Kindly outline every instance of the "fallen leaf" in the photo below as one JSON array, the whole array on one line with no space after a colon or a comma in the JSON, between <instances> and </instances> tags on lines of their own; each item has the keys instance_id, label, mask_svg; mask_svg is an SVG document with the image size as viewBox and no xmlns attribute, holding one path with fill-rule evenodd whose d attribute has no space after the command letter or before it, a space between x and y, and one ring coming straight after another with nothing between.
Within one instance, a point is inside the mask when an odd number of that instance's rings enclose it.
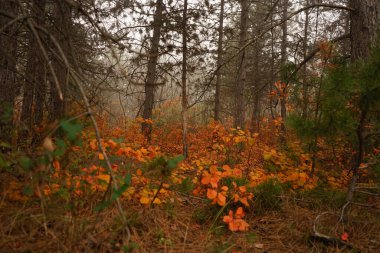
<instances>
[{"instance_id":1,"label":"fallen leaf","mask_svg":"<svg viewBox=\"0 0 380 253\"><path fill-rule=\"evenodd\" d=\"M349 234L346 232L344 232L341 236L341 240L346 241L348 241Z\"/></svg>"}]
</instances>

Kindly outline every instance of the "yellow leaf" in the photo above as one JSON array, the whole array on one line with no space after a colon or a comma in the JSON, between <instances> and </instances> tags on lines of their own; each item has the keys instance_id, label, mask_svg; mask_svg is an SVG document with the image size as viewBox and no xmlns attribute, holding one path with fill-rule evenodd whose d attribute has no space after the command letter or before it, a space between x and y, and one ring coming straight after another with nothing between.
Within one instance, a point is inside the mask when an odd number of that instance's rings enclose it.
<instances>
[{"instance_id":1,"label":"yellow leaf","mask_svg":"<svg viewBox=\"0 0 380 253\"><path fill-rule=\"evenodd\" d=\"M265 161L269 161L271 159L272 155L271 153L265 153L264 152L263 157Z\"/></svg>"},{"instance_id":2,"label":"yellow leaf","mask_svg":"<svg viewBox=\"0 0 380 253\"><path fill-rule=\"evenodd\" d=\"M110 176L106 174L101 174L96 177L99 179L105 181L108 183L110 182Z\"/></svg>"},{"instance_id":3,"label":"yellow leaf","mask_svg":"<svg viewBox=\"0 0 380 253\"><path fill-rule=\"evenodd\" d=\"M142 196L140 199L140 203L143 204L149 204L150 203L150 199L148 197Z\"/></svg>"},{"instance_id":4,"label":"yellow leaf","mask_svg":"<svg viewBox=\"0 0 380 253\"><path fill-rule=\"evenodd\" d=\"M155 204L161 204L162 203L160 199L158 198L154 198L156 199L152 202Z\"/></svg>"}]
</instances>

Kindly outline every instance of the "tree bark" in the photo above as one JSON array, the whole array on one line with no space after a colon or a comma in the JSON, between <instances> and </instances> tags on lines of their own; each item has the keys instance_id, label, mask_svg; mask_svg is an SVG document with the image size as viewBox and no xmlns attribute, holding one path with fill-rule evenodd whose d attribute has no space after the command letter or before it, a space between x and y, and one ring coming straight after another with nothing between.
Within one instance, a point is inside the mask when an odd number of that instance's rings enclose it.
<instances>
[{"instance_id":1,"label":"tree bark","mask_svg":"<svg viewBox=\"0 0 380 253\"><path fill-rule=\"evenodd\" d=\"M7 142L11 141L13 125L13 105L18 89L16 79L17 46L17 24L13 24L4 29L0 35L0 55L1 53L0 62L0 139ZM8 0L0 0L0 9L5 12L17 17L18 9L16 1ZM0 15L0 29L12 20Z\"/></svg>"},{"instance_id":2,"label":"tree bark","mask_svg":"<svg viewBox=\"0 0 380 253\"><path fill-rule=\"evenodd\" d=\"M308 97L309 96L307 80L307 63L305 63L303 67L302 76L303 74L302 85L302 116L305 120L307 118L308 110L308 106L309 102ZM308 53L308 38L309 18L309 10L305 10L305 23L304 28L303 49L303 60L306 60ZM306 0L306 6L310 5L309 4L309 0Z\"/></svg>"},{"instance_id":3,"label":"tree bark","mask_svg":"<svg viewBox=\"0 0 380 253\"><path fill-rule=\"evenodd\" d=\"M284 21L282 25L282 32L281 53L281 68L285 69L287 60L287 48L288 42L287 37L288 31L287 33L288 7L288 0L283 0L282 20L284 20ZM280 101L281 111L280 110L282 120L281 125L281 138L282 142L285 142L286 129L285 126L285 120L287 115L286 104L286 92L288 84L288 80L281 80L286 83L285 87L283 88Z\"/></svg>"},{"instance_id":4,"label":"tree bark","mask_svg":"<svg viewBox=\"0 0 380 253\"><path fill-rule=\"evenodd\" d=\"M154 95L157 77L156 70L158 60L159 48L159 42L161 35L162 24L163 14L163 0L157 0L156 4L156 8L154 16L153 27L153 36L151 40L151 49L150 47L148 66L145 87L145 97L143 113L142 115L144 119L152 119L153 114L154 100ZM144 122L142 124L142 131L148 140L149 142L151 139L152 124Z\"/></svg>"},{"instance_id":5,"label":"tree bark","mask_svg":"<svg viewBox=\"0 0 380 253\"><path fill-rule=\"evenodd\" d=\"M225 1L221 0L220 4L219 25L218 30L218 34L217 65L216 85L215 98L214 119L216 121L220 121L220 116L221 106L220 102L221 92L221 66L222 62L223 46L223 35L224 23L223 25L224 17L224 9Z\"/></svg>"},{"instance_id":6,"label":"tree bark","mask_svg":"<svg viewBox=\"0 0 380 253\"><path fill-rule=\"evenodd\" d=\"M377 33L379 22L379 15L378 11L379 3L375 0L350 0L350 5L354 10L351 14L351 61L354 62L364 60L370 56L371 51L377 43ZM358 179L358 170L363 161L365 154L365 145L364 134L368 111L369 110L368 106L364 106L361 109L360 119L356 131L358 141L356 159L353 169L353 176L349 188L347 199L348 204L352 202L354 189Z\"/></svg>"},{"instance_id":7,"label":"tree bark","mask_svg":"<svg viewBox=\"0 0 380 253\"><path fill-rule=\"evenodd\" d=\"M188 1L184 0L183 14L182 17L183 18L182 23L182 59L182 79L181 77L182 85L182 116L182 131L183 151L183 155L186 159L188 157L188 153L187 132L187 111L188 107L187 86L187 32L187 15Z\"/></svg>"},{"instance_id":8,"label":"tree bark","mask_svg":"<svg viewBox=\"0 0 380 253\"><path fill-rule=\"evenodd\" d=\"M52 80L51 83L51 96L49 117L49 121L60 120L65 114L66 110L68 82L69 82L68 75L69 70L68 70L63 62L60 59L56 58L53 61L54 69L57 76L58 82L62 91L63 99L60 98L59 93L56 86ZM54 20L56 29L54 33L63 51L67 56L70 61L69 55L70 43L69 41L70 31L72 28L72 18L71 7L64 1L56 1L54 14L55 16Z\"/></svg>"},{"instance_id":9,"label":"tree bark","mask_svg":"<svg viewBox=\"0 0 380 253\"><path fill-rule=\"evenodd\" d=\"M354 9L351 13L351 60L354 62L360 59L364 59L370 54L371 50L375 44L377 36L377 28L378 9L379 5L376 0L350 0L350 7Z\"/></svg>"},{"instance_id":10,"label":"tree bark","mask_svg":"<svg viewBox=\"0 0 380 253\"><path fill-rule=\"evenodd\" d=\"M238 58L238 72L236 80L235 89L235 113L234 118L235 122L234 123L235 127L244 128L245 116L245 96L246 62L246 49L245 45L247 41L248 26L249 14L249 4L248 0L240 0L241 13L240 18L240 24L239 47L240 52Z\"/></svg>"},{"instance_id":11,"label":"tree bark","mask_svg":"<svg viewBox=\"0 0 380 253\"><path fill-rule=\"evenodd\" d=\"M34 128L42 122L43 118L43 107L45 102L46 88L46 60L45 60L39 44L32 31L30 31L29 38L29 44L26 69L25 72L25 81L23 89L23 102L22 107L21 120L28 129L29 137L35 138L36 132ZM33 0L31 12L34 23L40 26L44 26L45 22L45 10L46 0ZM19 138L23 139L28 136L24 130Z\"/></svg>"}]
</instances>

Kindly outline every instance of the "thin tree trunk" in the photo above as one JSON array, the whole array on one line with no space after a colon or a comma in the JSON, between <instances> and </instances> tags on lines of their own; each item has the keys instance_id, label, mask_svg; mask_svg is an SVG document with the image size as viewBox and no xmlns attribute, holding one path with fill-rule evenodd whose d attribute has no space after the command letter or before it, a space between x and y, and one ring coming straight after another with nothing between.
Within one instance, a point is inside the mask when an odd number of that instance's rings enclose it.
<instances>
[{"instance_id":1,"label":"thin tree trunk","mask_svg":"<svg viewBox=\"0 0 380 253\"><path fill-rule=\"evenodd\" d=\"M142 115L144 119L152 119L153 114L155 85L156 85L156 68L158 60L159 48L159 41L161 36L161 32L163 15L163 4L162 0L157 0L156 4L156 8L154 16L153 27L153 36L151 40L151 49L150 47L148 66L145 87L145 99L143 113ZM142 124L142 131L148 140L149 142L151 139L152 124L144 122Z\"/></svg>"},{"instance_id":2,"label":"thin tree trunk","mask_svg":"<svg viewBox=\"0 0 380 253\"><path fill-rule=\"evenodd\" d=\"M305 63L303 67L302 95L302 116L305 120L307 118L308 106L309 101L308 98L309 94L308 90L307 77L307 63ZM308 53L307 51L308 47L308 38L309 18L309 10L306 10L305 15L306 15L304 28L303 49L303 59L306 60ZM306 0L306 8L309 4L309 0Z\"/></svg>"},{"instance_id":3,"label":"thin tree trunk","mask_svg":"<svg viewBox=\"0 0 380 253\"><path fill-rule=\"evenodd\" d=\"M288 8L288 0L283 0L283 5L282 18L284 21L282 25L282 32L281 53L281 68L285 68L286 63L287 59L287 30ZM285 137L286 134L285 121L287 115L286 104L286 92L288 84L288 80L281 80L286 82L286 84L282 91L280 102L281 108L281 116L282 120L281 127L281 139L284 144L286 138Z\"/></svg>"},{"instance_id":4,"label":"thin tree trunk","mask_svg":"<svg viewBox=\"0 0 380 253\"><path fill-rule=\"evenodd\" d=\"M182 127L183 154L186 159L188 156L187 129L187 111L188 107L187 88L187 12L188 4L187 0L184 0L182 28L182 63L182 114Z\"/></svg>"},{"instance_id":5,"label":"thin tree trunk","mask_svg":"<svg viewBox=\"0 0 380 253\"><path fill-rule=\"evenodd\" d=\"M249 11L249 4L248 0L240 0L241 11L240 20L240 27L239 46L239 50L242 49L239 55L238 60L238 74L236 79L235 90L235 121L234 123L235 127L239 127L244 128L245 116L245 96L246 62L246 50L244 46L247 40Z\"/></svg>"},{"instance_id":6,"label":"thin tree trunk","mask_svg":"<svg viewBox=\"0 0 380 253\"><path fill-rule=\"evenodd\" d=\"M25 71L25 77L23 101L22 107L21 120L28 129L29 134L34 139L37 137L34 128L41 124L43 119L43 108L45 100L46 90L46 62L37 40L32 32L30 32L29 39L29 47L26 70ZM45 12L46 0L33 0L31 13L35 23L43 27L45 23L44 16L45 18ZM28 136L24 131L20 136L22 139Z\"/></svg>"},{"instance_id":7,"label":"thin tree trunk","mask_svg":"<svg viewBox=\"0 0 380 253\"><path fill-rule=\"evenodd\" d=\"M216 121L220 121L220 114L221 106L220 102L221 92L220 93L221 87L221 66L222 62L223 46L223 33L224 23L223 25L224 17L224 7L225 1L221 0L220 7L219 22L218 33L218 37L217 68L216 85L215 98L214 119Z\"/></svg>"},{"instance_id":8,"label":"thin tree trunk","mask_svg":"<svg viewBox=\"0 0 380 253\"><path fill-rule=\"evenodd\" d=\"M271 60L270 64L271 72L270 71L271 76L270 91L272 92L274 89L275 75L274 70L275 64L275 60L274 43L275 45L274 36L274 32L272 28L271 30ZM272 93L270 96L269 103L271 115L272 119L275 119L273 103L273 98ZM273 25L273 16L272 14L270 18L271 26L272 27ZM271 6L273 6L273 1L271 0Z\"/></svg>"},{"instance_id":9,"label":"thin tree trunk","mask_svg":"<svg viewBox=\"0 0 380 253\"><path fill-rule=\"evenodd\" d=\"M259 131L260 115L260 110L261 88L261 79L260 70L259 66L260 52L262 49L261 41L260 40L254 45L253 52L253 70L252 77L253 77L252 81L253 85L252 90L252 96L254 100L253 103L252 113L251 126L251 131L253 132L257 132ZM256 34L260 34L259 26L255 26L256 32L257 30Z\"/></svg>"},{"instance_id":10,"label":"thin tree trunk","mask_svg":"<svg viewBox=\"0 0 380 253\"><path fill-rule=\"evenodd\" d=\"M53 81L51 87L51 100L49 116L49 121L59 120L65 115L67 98L66 98L68 86L68 70L63 62L59 59L54 59L54 67L58 80L63 95L63 99L60 98L59 93ZM56 30L55 34L62 49L66 55L69 55L70 42L69 38L72 21L71 9L69 5L63 1L56 1L55 8L55 13Z\"/></svg>"}]
</instances>

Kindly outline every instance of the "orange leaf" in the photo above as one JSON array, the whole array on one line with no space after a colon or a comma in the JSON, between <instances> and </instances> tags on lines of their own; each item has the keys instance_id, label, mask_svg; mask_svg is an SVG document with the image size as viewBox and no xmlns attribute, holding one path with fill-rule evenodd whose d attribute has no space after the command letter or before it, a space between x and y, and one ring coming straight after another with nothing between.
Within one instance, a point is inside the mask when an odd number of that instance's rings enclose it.
<instances>
[{"instance_id":1,"label":"orange leaf","mask_svg":"<svg viewBox=\"0 0 380 253\"><path fill-rule=\"evenodd\" d=\"M238 231L239 227L236 223L237 222L230 222L229 225L229 230L234 232L237 231Z\"/></svg>"},{"instance_id":2,"label":"orange leaf","mask_svg":"<svg viewBox=\"0 0 380 253\"><path fill-rule=\"evenodd\" d=\"M59 170L60 169L60 165L59 161L55 160L54 159L53 164L54 169Z\"/></svg>"},{"instance_id":3,"label":"orange leaf","mask_svg":"<svg viewBox=\"0 0 380 253\"><path fill-rule=\"evenodd\" d=\"M210 199L214 199L216 198L218 194L216 190L208 188L207 191L207 198Z\"/></svg>"},{"instance_id":4,"label":"orange leaf","mask_svg":"<svg viewBox=\"0 0 380 253\"><path fill-rule=\"evenodd\" d=\"M238 228L239 231L247 231L249 226L249 224L245 221L241 219L240 219L236 220L236 221Z\"/></svg>"},{"instance_id":5,"label":"orange leaf","mask_svg":"<svg viewBox=\"0 0 380 253\"><path fill-rule=\"evenodd\" d=\"M203 185L206 185L210 183L211 179L210 175L208 173L206 174L202 177L201 182Z\"/></svg>"},{"instance_id":6,"label":"orange leaf","mask_svg":"<svg viewBox=\"0 0 380 253\"><path fill-rule=\"evenodd\" d=\"M210 166L210 169L209 169L212 174L216 174L218 171L217 166L215 165Z\"/></svg>"},{"instance_id":7,"label":"orange leaf","mask_svg":"<svg viewBox=\"0 0 380 253\"><path fill-rule=\"evenodd\" d=\"M213 188L217 188L218 186L219 177L217 176L213 176L212 178L211 176L210 183Z\"/></svg>"},{"instance_id":8,"label":"orange leaf","mask_svg":"<svg viewBox=\"0 0 380 253\"><path fill-rule=\"evenodd\" d=\"M241 203L248 207L249 207L249 202L248 204L247 198L241 198L239 199Z\"/></svg>"},{"instance_id":9,"label":"orange leaf","mask_svg":"<svg viewBox=\"0 0 380 253\"><path fill-rule=\"evenodd\" d=\"M243 218L245 215L244 211L242 207L240 207L236 210L235 215L235 217L239 219Z\"/></svg>"},{"instance_id":10,"label":"orange leaf","mask_svg":"<svg viewBox=\"0 0 380 253\"><path fill-rule=\"evenodd\" d=\"M222 186L221 189L223 191L228 191L228 187L226 186Z\"/></svg>"},{"instance_id":11,"label":"orange leaf","mask_svg":"<svg viewBox=\"0 0 380 253\"><path fill-rule=\"evenodd\" d=\"M218 193L217 203L221 206L224 206L226 203L226 196L222 193Z\"/></svg>"},{"instance_id":12,"label":"orange leaf","mask_svg":"<svg viewBox=\"0 0 380 253\"><path fill-rule=\"evenodd\" d=\"M239 190L241 193L245 193L246 191L246 186L241 186L240 185Z\"/></svg>"},{"instance_id":13,"label":"orange leaf","mask_svg":"<svg viewBox=\"0 0 380 253\"><path fill-rule=\"evenodd\" d=\"M234 168L233 170L233 174L238 177L242 176L242 171L240 169Z\"/></svg>"},{"instance_id":14,"label":"orange leaf","mask_svg":"<svg viewBox=\"0 0 380 253\"><path fill-rule=\"evenodd\" d=\"M225 172L226 171L231 170L230 166L228 165L223 165L222 168Z\"/></svg>"},{"instance_id":15,"label":"orange leaf","mask_svg":"<svg viewBox=\"0 0 380 253\"><path fill-rule=\"evenodd\" d=\"M223 222L227 223L228 224L231 222L233 222L233 213L231 209L229 212L229 215L224 216L223 218Z\"/></svg>"},{"instance_id":16,"label":"orange leaf","mask_svg":"<svg viewBox=\"0 0 380 253\"><path fill-rule=\"evenodd\" d=\"M104 160L104 155L101 153L99 153L98 156L99 160Z\"/></svg>"}]
</instances>

